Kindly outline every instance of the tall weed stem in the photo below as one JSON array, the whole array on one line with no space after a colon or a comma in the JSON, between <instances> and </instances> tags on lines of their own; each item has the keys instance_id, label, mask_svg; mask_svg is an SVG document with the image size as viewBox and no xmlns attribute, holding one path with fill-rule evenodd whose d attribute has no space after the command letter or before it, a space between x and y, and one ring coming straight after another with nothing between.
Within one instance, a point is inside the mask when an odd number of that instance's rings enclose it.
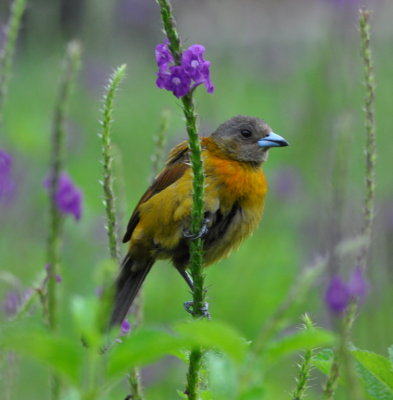
<instances>
[{"instance_id":1,"label":"tall weed stem","mask_svg":"<svg viewBox=\"0 0 393 400\"><path fill-rule=\"evenodd\" d=\"M50 217L47 254L48 266L48 276L46 300L47 321L50 328L53 332L57 329L58 319L57 295L56 290L56 277L59 272L60 252L61 231L63 219L57 207L55 200L55 195L58 185L60 173L62 169L64 161L65 120L66 112L66 108L69 98L72 85L80 64L80 57L81 49L79 43L75 42L70 42L67 47L60 87L55 107L53 120L52 133L52 143L50 163L50 172L49 176L50 182L49 188L50 208ZM60 384L58 376L54 375L51 381L52 399L55 400L59 398L60 392Z\"/></svg>"},{"instance_id":2,"label":"tall weed stem","mask_svg":"<svg viewBox=\"0 0 393 400\"><path fill-rule=\"evenodd\" d=\"M125 74L126 65L124 64L114 70L110 77L104 93L101 124L102 130L99 136L102 140L103 174L102 184L104 195L104 202L106 214L107 224L108 247L111 258L118 264L120 261L120 253L118 244L116 212L115 205L115 196L113 188L113 183L114 177L112 165L113 161L111 138L111 128L113 120L114 101L117 90ZM130 395L132 399L139 400L143 400L142 388L140 378L139 370L132 368L129 374L128 379L130 390Z\"/></svg>"},{"instance_id":3,"label":"tall weed stem","mask_svg":"<svg viewBox=\"0 0 393 400\"><path fill-rule=\"evenodd\" d=\"M375 188L376 184L375 179L376 151L376 137L375 114L375 85L370 36L370 11L364 8L361 8L359 21L361 40L361 54L364 66L364 82L366 90L364 109L365 115L366 141L366 163L364 212L362 234L366 236L367 240L359 256L359 263L362 268L366 268L369 249L371 239L372 227L374 216Z\"/></svg>"},{"instance_id":4,"label":"tall weed stem","mask_svg":"<svg viewBox=\"0 0 393 400\"><path fill-rule=\"evenodd\" d=\"M118 246L116 214L115 205L115 198L113 188L113 170L112 165L113 159L112 155L111 134L111 127L113 120L113 104L117 89L125 73L126 65L123 64L115 70L109 79L105 92L103 100L102 119L101 124L102 130L99 136L102 140L103 174L102 184L104 195L104 201L107 223L106 227L108 238L108 245L111 258L119 263L120 255Z\"/></svg>"},{"instance_id":5,"label":"tall weed stem","mask_svg":"<svg viewBox=\"0 0 393 400\"><path fill-rule=\"evenodd\" d=\"M310 379L310 375L312 368L311 364L313 355L313 349L306 349L302 357L302 361L299 365L299 372L298 376L296 380L296 386L294 390L291 395L291 400L301 400L305 399L307 387ZM314 328L313 324L311 320L307 314L303 316L304 326L304 330L308 331Z\"/></svg>"},{"instance_id":6,"label":"tall weed stem","mask_svg":"<svg viewBox=\"0 0 393 400\"><path fill-rule=\"evenodd\" d=\"M192 211L191 230L194 235L198 233L203 225L204 211L204 173L201 146L197 129L196 115L192 91L181 98L188 136L193 175L193 202ZM206 317L206 310L205 303L206 291L204 282L205 278L203 271L203 241L199 239L191 241L190 248L190 271L194 284L192 309L194 318ZM169 46L176 64L180 65L182 56L182 48L180 38L176 28L175 20L173 15L171 6L168 0L157 0L160 10L165 33L169 41ZM189 368L187 376L187 385L185 393L190 400L195 400L199 398L199 390L201 383L201 371L203 356L203 350L200 348L194 348L191 352L189 362Z\"/></svg>"},{"instance_id":7,"label":"tall weed stem","mask_svg":"<svg viewBox=\"0 0 393 400\"><path fill-rule=\"evenodd\" d=\"M6 30L6 38L4 47L0 54L0 125L2 121L4 101L7 93L8 83L10 79L12 70L13 58L15 51L16 42L23 14L26 7L26 0L14 0L11 5L11 10L9 19Z\"/></svg>"}]
</instances>

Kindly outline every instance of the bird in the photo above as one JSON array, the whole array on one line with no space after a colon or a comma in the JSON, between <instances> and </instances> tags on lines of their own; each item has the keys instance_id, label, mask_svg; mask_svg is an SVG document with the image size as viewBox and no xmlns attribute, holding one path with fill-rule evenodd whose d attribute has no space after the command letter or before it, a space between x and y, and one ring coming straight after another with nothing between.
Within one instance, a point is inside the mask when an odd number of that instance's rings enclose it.
<instances>
[{"instance_id":1,"label":"bird","mask_svg":"<svg viewBox=\"0 0 393 400\"><path fill-rule=\"evenodd\" d=\"M205 180L204 205L204 220L202 229L198 236L192 237L190 230L192 203L192 182L193 178L188 141L184 141L175 146L170 152L165 166L142 196L131 216L122 243L129 243L128 251L122 262L120 272L115 283L115 297L109 326L122 324L141 286L156 260L169 258L192 290L193 284L187 269L190 257L190 241L200 236L203 241L203 258L204 266L208 266L225 257L256 229L262 217L267 189L267 182L260 166L267 160L269 148L288 146L288 142L282 137L275 133L264 120L254 117L238 115L222 123L211 135L200 137Z\"/></svg>"}]
</instances>

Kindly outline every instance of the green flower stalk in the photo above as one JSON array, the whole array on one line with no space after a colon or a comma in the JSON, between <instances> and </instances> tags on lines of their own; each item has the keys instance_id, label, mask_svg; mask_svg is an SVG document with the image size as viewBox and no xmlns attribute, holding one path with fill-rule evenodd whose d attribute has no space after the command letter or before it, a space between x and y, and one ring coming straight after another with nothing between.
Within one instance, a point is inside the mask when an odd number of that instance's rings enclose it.
<instances>
[{"instance_id":1,"label":"green flower stalk","mask_svg":"<svg viewBox=\"0 0 393 400\"><path fill-rule=\"evenodd\" d=\"M201 147L197 129L196 115L193 97L193 90L181 97L186 123L186 127L189 138L189 145L191 156L191 160L193 175L193 200L191 228L192 234L197 235L200 231L203 223L204 211L204 174ZM206 291L204 287L203 260L203 243L201 239L197 239L191 242L190 251L190 269L194 284L193 299L193 314L196 318L205 316L205 297ZM182 50L179 36L177 32L174 19L170 5L167 0L157 0L160 7L164 29L169 42L168 46L177 65L180 64L182 57Z\"/></svg>"},{"instance_id":2,"label":"green flower stalk","mask_svg":"<svg viewBox=\"0 0 393 400\"><path fill-rule=\"evenodd\" d=\"M126 68L126 65L123 64L115 70L110 77L104 94L101 125L102 127L102 131L99 135L102 141L103 175L102 185L104 194L104 200L107 222L106 230L107 230L109 250L111 258L119 262L120 260L120 254L118 246L117 233L117 228L115 204L115 198L113 190L113 178L112 161L113 163L111 140L111 128L113 120L113 104L117 89L124 76Z\"/></svg>"},{"instance_id":3,"label":"green flower stalk","mask_svg":"<svg viewBox=\"0 0 393 400\"><path fill-rule=\"evenodd\" d=\"M366 140L366 166L365 193L363 219L363 223L361 234L365 239L360 251L358 258L358 266L361 270L365 270L367 266L367 261L371 239L373 221L374 217L375 185L376 145L375 108L375 88L371 47L370 38L370 11L364 8L360 10L359 22L361 41L361 54L364 65L364 80L366 89L365 104L364 108L365 114ZM340 321L341 325L341 335L340 348L336 350L331 370L324 389L324 399L328 400L332 399L336 388L341 369L344 376L346 378L348 390L347 397L352 400L358 400L363 398L355 373L353 360L350 353L351 330L354 323L358 307L356 300L352 301L343 321Z\"/></svg>"},{"instance_id":4,"label":"green flower stalk","mask_svg":"<svg viewBox=\"0 0 393 400\"><path fill-rule=\"evenodd\" d=\"M3 113L3 108L9 82L11 75L16 42L23 14L26 7L26 0L14 0L11 5L11 11L6 30L6 38L4 47L0 54L0 122L1 124Z\"/></svg>"},{"instance_id":5,"label":"green flower stalk","mask_svg":"<svg viewBox=\"0 0 393 400\"><path fill-rule=\"evenodd\" d=\"M185 77L179 67L182 61L182 48L180 38L176 28L175 21L170 4L168 0L157 0L160 10L165 33L169 42L168 45L175 64L174 70L178 69L179 77L175 79L181 82L185 80L185 84L178 87L167 86L166 89L171 90L176 96L181 98L184 113L186 121L186 125L189 141L190 155L193 174L193 199L191 227L191 231L193 235L197 235L202 228L204 216L204 173L201 146L198 134L195 108L193 98L193 89L190 89L191 81L189 77ZM190 248L190 270L194 285L193 296L192 311L194 318L206 317L207 313L205 303L206 292L205 283L205 277L203 271L203 240L199 238L191 241ZM187 384L185 393L190 400L197 400L199 397L199 392L201 384L201 370L203 362L203 350L199 347L192 349L189 360L189 368L187 376ZM160 66L165 68L164 63ZM212 87L210 83L210 91Z\"/></svg>"},{"instance_id":6,"label":"green flower stalk","mask_svg":"<svg viewBox=\"0 0 393 400\"><path fill-rule=\"evenodd\" d=\"M48 277L46 299L47 322L51 330L56 331L58 322L57 319L57 308L56 277L59 272L61 232L63 218L56 203L56 192L58 187L60 175L63 166L64 154L64 146L65 132L64 125L66 113L66 108L70 95L71 88L76 74L79 68L80 62L81 49L79 43L75 42L70 42L67 48L61 80L60 88L54 111L52 131L52 143L50 165L50 171L48 184L50 203L50 215L48 245L47 251L48 269ZM53 375L51 381L51 398L54 400L58 399L60 395L60 382L57 376Z\"/></svg>"},{"instance_id":7,"label":"green flower stalk","mask_svg":"<svg viewBox=\"0 0 393 400\"><path fill-rule=\"evenodd\" d=\"M367 241L359 256L359 263L362 268L366 268L368 254L371 238L373 219L374 219L375 185L376 145L375 107L375 87L372 54L370 40L370 11L364 8L361 8L359 21L361 40L361 54L364 65L364 82L366 89L365 103L364 107L365 115L366 141L366 171L365 188L364 211L364 218L362 230L362 234L367 237Z\"/></svg>"},{"instance_id":8,"label":"green flower stalk","mask_svg":"<svg viewBox=\"0 0 393 400\"><path fill-rule=\"evenodd\" d=\"M117 235L117 225L115 203L115 197L113 187L113 170L112 166L113 162L111 138L111 128L113 120L113 116L114 102L117 90L125 74L126 65L124 64L114 70L108 81L103 99L102 120L101 122L102 130L99 136L102 139L103 175L102 185L104 194L104 201L107 223L107 227L108 245L111 258L118 263L120 262L120 254ZM129 372L128 380L132 399L139 400L143 400L142 388L141 386L139 370L134 368Z\"/></svg>"},{"instance_id":9,"label":"green flower stalk","mask_svg":"<svg viewBox=\"0 0 393 400\"><path fill-rule=\"evenodd\" d=\"M291 395L291 400L301 400L305 399L306 389L307 391L308 386L307 386L310 378L310 374L312 369L312 365L311 365L313 354L313 349L307 349L302 357L302 361L299 365L299 373L296 379L296 387ZM307 314L303 315L304 326L304 330L310 330L314 328L313 324L311 320Z\"/></svg>"}]
</instances>

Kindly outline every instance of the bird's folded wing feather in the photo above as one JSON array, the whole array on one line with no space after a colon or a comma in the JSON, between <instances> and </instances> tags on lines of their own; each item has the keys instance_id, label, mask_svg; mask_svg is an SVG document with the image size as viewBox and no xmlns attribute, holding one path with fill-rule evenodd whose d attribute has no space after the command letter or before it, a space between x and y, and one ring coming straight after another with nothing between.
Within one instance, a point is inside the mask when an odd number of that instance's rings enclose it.
<instances>
[{"instance_id":1,"label":"bird's folded wing feather","mask_svg":"<svg viewBox=\"0 0 393 400\"><path fill-rule=\"evenodd\" d=\"M189 167L188 141L183 141L173 148L169 155L164 169L155 179L152 184L144 194L138 203L131 217L127 226L127 230L123 238L123 243L128 242L131 237L133 232L139 221L139 206L175 182L182 177L184 173Z\"/></svg>"}]
</instances>

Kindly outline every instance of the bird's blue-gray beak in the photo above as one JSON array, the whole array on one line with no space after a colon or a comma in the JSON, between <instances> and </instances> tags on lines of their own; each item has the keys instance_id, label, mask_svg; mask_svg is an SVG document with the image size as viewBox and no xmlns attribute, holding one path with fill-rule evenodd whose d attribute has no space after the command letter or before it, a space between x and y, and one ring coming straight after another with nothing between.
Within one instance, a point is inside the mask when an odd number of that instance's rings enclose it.
<instances>
[{"instance_id":1,"label":"bird's blue-gray beak","mask_svg":"<svg viewBox=\"0 0 393 400\"><path fill-rule=\"evenodd\" d=\"M284 138L273 132L270 132L267 136L261 139L257 142L260 147L282 147L287 146L289 145L287 141Z\"/></svg>"}]
</instances>

